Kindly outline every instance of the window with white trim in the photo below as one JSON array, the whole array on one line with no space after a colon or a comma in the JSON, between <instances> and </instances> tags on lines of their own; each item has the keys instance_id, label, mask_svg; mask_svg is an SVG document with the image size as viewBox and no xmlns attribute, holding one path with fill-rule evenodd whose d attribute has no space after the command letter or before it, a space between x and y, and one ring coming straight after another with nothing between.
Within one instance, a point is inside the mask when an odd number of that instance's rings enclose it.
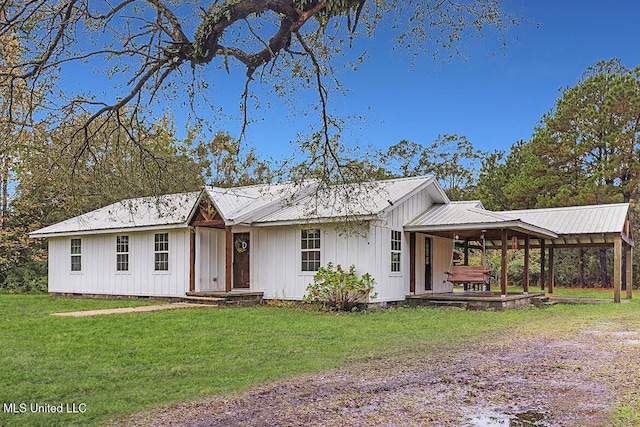
<instances>
[{"instance_id":1,"label":"window with white trim","mask_svg":"<svg viewBox=\"0 0 640 427\"><path fill-rule=\"evenodd\" d=\"M80 238L71 239L70 245L71 263L71 272L77 272L81 271L81 264L82 243Z\"/></svg>"},{"instance_id":2,"label":"window with white trim","mask_svg":"<svg viewBox=\"0 0 640 427\"><path fill-rule=\"evenodd\" d=\"M121 271L121 272L129 270L129 236L124 235L122 236L116 236L116 271Z\"/></svg>"},{"instance_id":3,"label":"window with white trim","mask_svg":"<svg viewBox=\"0 0 640 427\"><path fill-rule=\"evenodd\" d=\"M169 242L168 233L156 233L154 239L154 271L169 271Z\"/></svg>"},{"instance_id":4,"label":"window with white trim","mask_svg":"<svg viewBox=\"0 0 640 427\"><path fill-rule=\"evenodd\" d=\"M310 229L306 230L301 230L301 271L318 271L321 264L320 250L321 246L321 238L320 229Z\"/></svg>"},{"instance_id":5,"label":"window with white trim","mask_svg":"<svg viewBox=\"0 0 640 427\"><path fill-rule=\"evenodd\" d=\"M401 231L391 230L391 272L401 272L401 258L402 236Z\"/></svg>"}]
</instances>

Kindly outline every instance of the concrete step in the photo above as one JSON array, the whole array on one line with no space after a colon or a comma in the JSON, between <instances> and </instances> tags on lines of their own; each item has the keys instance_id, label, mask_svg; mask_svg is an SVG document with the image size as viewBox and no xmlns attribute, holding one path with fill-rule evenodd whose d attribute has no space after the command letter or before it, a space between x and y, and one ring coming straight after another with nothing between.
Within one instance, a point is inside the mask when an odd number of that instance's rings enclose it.
<instances>
[{"instance_id":1,"label":"concrete step","mask_svg":"<svg viewBox=\"0 0 640 427\"><path fill-rule=\"evenodd\" d=\"M184 302L197 304L212 305L216 305L214 306L227 303L225 298L208 297L194 296L190 296L188 295L180 299Z\"/></svg>"},{"instance_id":2,"label":"concrete step","mask_svg":"<svg viewBox=\"0 0 640 427\"><path fill-rule=\"evenodd\" d=\"M229 292L219 291L207 291L205 292L189 292L185 298L189 298L208 299L217 300L219 303L227 305L233 305L248 306L261 304L263 300L263 292L243 291L233 291Z\"/></svg>"}]
</instances>

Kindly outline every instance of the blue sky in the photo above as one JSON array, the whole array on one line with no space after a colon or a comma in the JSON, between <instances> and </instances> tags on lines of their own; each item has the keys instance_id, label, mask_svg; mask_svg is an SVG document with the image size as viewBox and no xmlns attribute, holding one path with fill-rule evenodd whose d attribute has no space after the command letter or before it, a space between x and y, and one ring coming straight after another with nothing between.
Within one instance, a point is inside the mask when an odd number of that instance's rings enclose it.
<instances>
[{"instance_id":1,"label":"blue sky","mask_svg":"<svg viewBox=\"0 0 640 427\"><path fill-rule=\"evenodd\" d=\"M496 149L507 150L520 139L528 140L538 122L553 106L560 93L560 88L574 86L584 71L598 61L618 57L627 68L640 66L640 26L637 22L640 12L640 1L633 0L506 0L505 9L523 17L525 21L507 34L508 46L504 51L490 31L484 39L473 40L465 60L458 59L444 65L424 56L414 68L401 53L395 52L391 35L381 30L374 38L360 41L349 55L359 55L364 47L368 52L368 60L356 71L341 71L340 78L348 94L344 96L333 93L329 95L334 114L342 116L357 115L365 117L365 122L349 121L342 140L346 145L384 149L404 139L428 145L440 134L458 134L466 137L476 148L489 151ZM279 97L268 98L270 107L250 113L255 121L247 130L245 141L263 156L278 159L289 154L299 133L308 133L311 118L319 126L318 115L304 116L309 103L318 100L314 91L295 95L295 117ZM223 115L204 110L200 115L220 118L214 124L214 130L225 130L238 137L240 130L238 106L244 87L244 70L238 67L228 77L223 70L205 69L202 74L208 79L217 107L222 107ZM111 83L92 78L87 87L87 67L77 63L76 69L63 77L65 87L105 92L107 100L115 94L109 87ZM184 128L187 111L172 99L162 103L172 108L178 129ZM259 97L267 87L254 83L251 87ZM191 71L184 69L183 74L189 78Z\"/></svg>"},{"instance_id":2,"label":"blue sky","mask_svg":"<svg viewBox=\"0 0 640 427\"><path fill-rule=\"evenodd\" d=\"M628 69L640 65L640 26L637 22L640 12L640 3L635 0L616 0L604 2L593 0L512 0L506 9L523 15L526 22L510 31L507 50L496 49L491 36L484 40L474 41L466 61L459 60L445 64L435 63L428 57L412 70L408 61L401 54L392 52L393 43L382 33L366 43L370 58L357 72L344 72L340 77L349 94L344 97L331 95L341 114L359 114L368 118L363 125L354 124L344 135L344 142L349 145L357 144L362 147L385 148L403 139L426 144L433 142L438 134L453 133L466 136L477 148L485 150L507 149L519 139L529 139L537 122L552 108L561 88L575 85L583 72L597 61L619 58ZM277 156L288 152L298 132L307 130L304 124L290 119L287 108L274 104L261 122L252 125L247 132L247 143L255 145L261 154ZM238 86L225 92L230 98L227 111L233 110L238 103L237 96L244 87ZM227 130L237 134L238 126L230 121Z\"/></svg>"}]
</instances>

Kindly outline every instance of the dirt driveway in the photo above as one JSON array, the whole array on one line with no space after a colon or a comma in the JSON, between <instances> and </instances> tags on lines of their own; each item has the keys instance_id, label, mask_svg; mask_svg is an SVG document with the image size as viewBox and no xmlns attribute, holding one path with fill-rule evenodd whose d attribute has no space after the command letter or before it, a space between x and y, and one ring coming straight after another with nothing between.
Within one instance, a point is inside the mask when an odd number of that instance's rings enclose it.
<instances>
[{"instance_id":1,"label":"dirt driveway","mask_svg":"<svg viewBox=\"0 0 640 427\"><path fill-rule=\"evenodd\" d=\"M546 332L544 338L536 337L517 340L503 336L481 345L474 345L461 351L428 352L427 356L416 355L395 360L377 360L356 368L336 370L259 387L232 398L215 397L209 400L175 406L148 414L142 414L127 422L127 426L441 426L604 426L614 405L627 391L638 390L640 377L640 330L626 330L612 322L557 338Z\"/></svg>"}]
</instances>

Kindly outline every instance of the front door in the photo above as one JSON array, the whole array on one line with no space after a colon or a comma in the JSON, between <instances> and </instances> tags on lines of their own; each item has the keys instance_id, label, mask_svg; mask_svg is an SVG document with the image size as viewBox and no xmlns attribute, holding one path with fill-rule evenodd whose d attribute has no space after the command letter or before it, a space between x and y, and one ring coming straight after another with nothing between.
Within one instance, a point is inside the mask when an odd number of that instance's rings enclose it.
<instances>
[{"instance_id":1,"label":"front door","mask_svg":"<svg viewBox=\"0 0 640 427\"><path fill-rule=\"evenodd\" d=\"M430 238L425 237L425 279L425 291L432 291L432 259L431 242Z\"/></svg>"},{"instance_id":2,"label":"front door","mask_svg":"<svg viewBox=\"0 0 640 427\"><path fill-rule=\"evenodd\" d=\"M250 286L250 273L249 269L250 261L249 263L250 255L250 237L249 233L234 233L234 245L233 268L233 288L248 289Z\"/></svg>"}]
</instances>

